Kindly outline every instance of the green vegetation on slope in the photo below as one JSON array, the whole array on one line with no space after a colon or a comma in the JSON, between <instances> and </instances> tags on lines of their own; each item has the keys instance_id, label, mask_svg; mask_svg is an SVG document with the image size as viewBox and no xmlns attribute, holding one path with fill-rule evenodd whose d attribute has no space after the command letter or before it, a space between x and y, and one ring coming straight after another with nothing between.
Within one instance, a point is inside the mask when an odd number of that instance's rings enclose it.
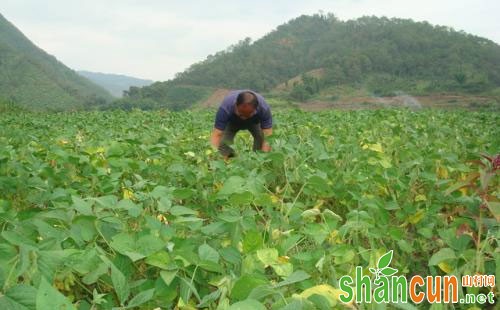
<instances>
[{"instance_id":1,"label":"green vegetation on slope","mask_svg":"<svg viewBox=\"0 0 500 310\"><path fill-rule=\"evenodd\" d=\"M141 97L157 101L177 85L193 85L217 88L248 88L263 92L271 92L278 86L297 76L303 77L287 90L279 92L283 96L302 101L325 88L343 85L366 89L376 95L393 95L394 91L404 91L414 95L438 92L480 93L500 87L500 46L487 39L460 32L444 26L434 26L426 22L415 22L411 20L367 17L346 21L340 21L332 15L318 15L302 16L292 20L254 42L248 38L217 54L208 56L206 60L195 64L172 80L155 86L153 92L147 87L138 92ZM319 69L323 73L320 79L306 73Z\"/></svg>"},{"instance_id":2,"label":"green vegetation on slope","mask_svg":"<svg viewBox=\"0 0 500 310\"><path fill-rule=\"evenodd\" d=\"M5 100L9 100L30 108L56 110L71 109L87 107L96 104L102 104L111 99L111 95L106 91L70 69L53 57L36 46L15 27L0 14L0 97Z\"/></svg>"},{"instance_id":3,"label":"green vegetation on slope","mask_svg":"<svg viewBox=\"0 0 500 310\"><path fill-rule=\"evenodd\" d=\"M250 134L239 136L236 141L238 157L226 164L211 149L208 142L213 112L97 112L48 114L0 113L0 172L0 309L70 309L69 304L78 302L78 309L114 309L125 306L132 309L217 309L292 309L338 309L338 278L353 274L355 266L374 267L377 259L390 250L394 251L391 267L397 269L397 276L499 275L498 226L500 215L498 200L498 167L483 159L482 167L476 163L482 153L499 152L498 113L380 110L372 111L307 113L294 111L276 113L276 130L272 140L273 152L265 154L251 152ZM489 288L463 288L459 293L488 293ZM415 307L428 310L431 305L425 302ZM473 305L457 305L455 309L470 309Z\"/></svg>"},{"instance_id":4,"label":"green vegetation on slope","mask_svg":"<svg viewBox=\"0 0 500 310\"><path fill-rule=\"evenodd\" d=\"M102 109L120 109L129 110L133 108L139 108L143 110L149 110L162 108L166 108L175 111L189 108L198 104L209 97L213 91L211 87L188 85L173 85L168 82L155 82L151 86L143 87L132 87L127 91L124 92L124 97L109 104L99 107Z\"/></svg>"}]
</instances>

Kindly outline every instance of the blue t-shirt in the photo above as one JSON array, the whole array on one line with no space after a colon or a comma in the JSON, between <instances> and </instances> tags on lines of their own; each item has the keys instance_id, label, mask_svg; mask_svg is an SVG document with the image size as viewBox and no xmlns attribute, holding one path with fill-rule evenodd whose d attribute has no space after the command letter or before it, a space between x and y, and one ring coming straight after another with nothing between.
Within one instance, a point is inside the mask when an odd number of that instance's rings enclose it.
<instances>
[{"instance_id":1,"label":"blue t-shirt","mask_svg":"<svg viewBox=\"0 0 500 310\"><path fill-rule=\"evenodd\" d=\"M260 123L261 129L267 129L272 128L272 116L270 107L262 96L255 92L247 90L236 90L230 92L223 100L217 112L214 127L220 130L224 130L229 122L243 128L251 124ZM256 95L258 102L258 106L254 115L247 120L243 120L235 114L236 100L239 94L245 91L249 91Z\"/></svg>"}]
</instances>

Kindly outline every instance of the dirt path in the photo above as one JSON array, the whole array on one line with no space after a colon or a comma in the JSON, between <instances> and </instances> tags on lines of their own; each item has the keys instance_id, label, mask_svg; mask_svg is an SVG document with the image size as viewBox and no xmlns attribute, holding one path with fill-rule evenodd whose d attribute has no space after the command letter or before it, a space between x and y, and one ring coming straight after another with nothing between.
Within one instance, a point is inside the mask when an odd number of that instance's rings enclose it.
<instances>
[{"instance_id":1,"label":"dirt path","mask_svg":"<svg viewBox=\"0 0 500 310\"><path fill-rule=\"evenodd\" d=\"M224 98L230 91L229 89L217 89L216 91L212 93L212 95L199 105L201 106L199 107L207 108L218 107Z\"/></svg>"}]
</instances>

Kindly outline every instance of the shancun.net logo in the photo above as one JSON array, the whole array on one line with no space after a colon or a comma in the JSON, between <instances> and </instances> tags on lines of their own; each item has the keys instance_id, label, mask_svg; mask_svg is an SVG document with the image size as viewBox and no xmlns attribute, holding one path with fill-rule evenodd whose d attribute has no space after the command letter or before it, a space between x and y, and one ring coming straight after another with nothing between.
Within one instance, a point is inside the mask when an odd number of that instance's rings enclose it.
<instances>
[{"instance_id":1,"label":"shancun.net logo","mask_svg":"<svg viewBox=\"0 0 500 310\"><path fill-rule=\"evenodd\" d=\"M339 281L339 286L343 293L339 298L343 303L352 303L354 300L358 303L407 303L409 298L414 303L418 304L426 300L430 303L454 303L469 304L473 303L484 304L487 302L491 304L495 304L494 294L491 290L488 294L466 294L459 300L459 279L455 276L430 276L424 277L417 275L412 277L409 282L405 276L396 276L398 270L389 266L392 260L393 254L392 250L380 257L377 263L377 268L369 268L369 271L375 276L372 283L372 277L363 274L363 268L359 266L356 267L354 280L351 276L342 276ZM461 287L488 287L493 288L495 285L495 276L491 275L476 275L474 276L466 275L461 278Z\"/></svg>"}]
</instances>

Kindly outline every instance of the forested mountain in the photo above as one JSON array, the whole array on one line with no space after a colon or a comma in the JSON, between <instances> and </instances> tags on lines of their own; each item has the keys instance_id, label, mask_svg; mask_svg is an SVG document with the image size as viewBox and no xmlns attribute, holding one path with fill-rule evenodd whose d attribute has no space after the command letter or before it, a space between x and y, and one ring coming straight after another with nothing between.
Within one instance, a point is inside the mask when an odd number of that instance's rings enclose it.
<instances>
[{"instance_id":1,"label":"forested mountain","mask_svg":"<svg viewBox=\"0 0 500 310\"><path fill-rule=\"evenodd\" d=\"M133 88L128 93L129 99L150 99L159 103L166 102L165 98L178 87L190 86L216 88L248 88L263 92L276 91L276 87L297 76L303 78L286 89L291 89L287 95L300 100L307 95L332 86L347 85L366 88L376 94L389 95L396 90L419 94L446 91L469 93L479 93L500 87L500 46L492 41L443 26L434 26L426 22L416 22L406 19L395 19L372 17L363 17L355 20L341 21L331 14L326 15L318 14L311 16L301 16L282 25L254 43L248 38L193 65L185 71L180 73L172 80L141 88ZM321 76L308 75L307 72L317 72L322 71Z\"/></svg>"},{"instance_id":2,"label":"forested mountain","mask_svg":"<svg viewBox=\"0 0 500 310\"><path fill-rule=\"evenodd\" d=\"M0 101L12 101L23 106L35 109L42 109L59 110L81 108L96 104L102 104L113 98L107 91L81 76L35 45L12 24L0 14Z\"/></svg>"},{"instance_id":3,"label":"forested mountain","mask_svg":"<svg viewBox=\"0 0 500 310\"><path fill-rule=\"evenodd\" d=\"M128 90L131 86L140 87L147 86L152 84L154 82L151 80L141 79L124 75L113 74L92 72L81 70L83 71L77 71L77 73L86 78L110 92L113 96L118 97L122 97L123 91Z\"/></svg>"}]
</instances>

